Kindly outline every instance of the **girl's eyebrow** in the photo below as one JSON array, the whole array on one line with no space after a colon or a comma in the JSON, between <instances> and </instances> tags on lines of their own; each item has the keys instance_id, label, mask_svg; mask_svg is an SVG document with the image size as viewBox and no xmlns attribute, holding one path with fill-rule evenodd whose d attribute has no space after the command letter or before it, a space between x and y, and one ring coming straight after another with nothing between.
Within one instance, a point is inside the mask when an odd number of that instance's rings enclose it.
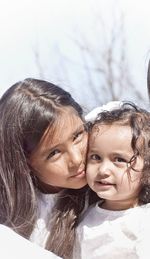
<instances>
[{"instance_id":1,"label":"girl's eyebrow","mask_svg":"<svg viewBox=\"0 0 150 259\"><path fill-rule=\"evenodd\" d=\"M84 123L80 125L72 134L73 135L74 135L83 130L85 130L85 124Z\"/></svg>"},{"instance_id":2,"label":"girl's eyebrow","mask_svg":"<svg viewBox=\"0 0 150 259\"><path fill-rule=\"evenodd\" d=\"M58 146L63 144L65 142L61 142L57 143L57 144L53 146L53 145L49 148L46 149L41 152L41 156L44 157L48 155L46 154L48 154L57 148ZM84 123L80 125L79 126L75 131L73 131L69 137L69 138L73 138L71 137L77 134L77 133L85 129L84 124Z\"/></svg>"}]
</instances>

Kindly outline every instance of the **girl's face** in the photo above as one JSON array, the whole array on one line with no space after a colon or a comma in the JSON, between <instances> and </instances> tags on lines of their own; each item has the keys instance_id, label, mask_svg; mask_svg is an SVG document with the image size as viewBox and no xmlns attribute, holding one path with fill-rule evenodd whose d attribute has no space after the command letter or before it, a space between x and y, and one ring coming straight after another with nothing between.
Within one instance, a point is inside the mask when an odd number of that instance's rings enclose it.
<instances>
[{"instance_id":1,"label":"girl's face","mask_svg":"<svg viewBox=\"0 0 150 259\"><path fill-rule=\"evenodd\" d=\"M94 126L89 142L89 148L87 166L87 180L89 185L97 195L105 200L103 206L108 209L113 210L120 210L129 208L136 205L138 200L138 196L140 189L140 181L142 172L143 164L143 159L139 156L131 163L132 167L136 169L136 171L131 168L128 162L130 161L134 154L131 145L132 134L130 126L123 126L116 124L111 125L102 125Z\"/></svg>"},{"instance_id":2,"label":"girl's face","mask_svg":"<svg viewBox=\"0 0 150 259\"><path fill-rule=\"evenodd\" d=\"M87 146L87 138L88 136L85 130L83 122L75 112L74 109L66 108L59 118L58 116L57 124L53 127L48 128L45 133L36 149L31 155L30 160L30 164L34 170L35 173L41 182L54 187L67 188L77 189L81 188L86 185L85 170L85 162Z\"/></svg>"}]
</instances>

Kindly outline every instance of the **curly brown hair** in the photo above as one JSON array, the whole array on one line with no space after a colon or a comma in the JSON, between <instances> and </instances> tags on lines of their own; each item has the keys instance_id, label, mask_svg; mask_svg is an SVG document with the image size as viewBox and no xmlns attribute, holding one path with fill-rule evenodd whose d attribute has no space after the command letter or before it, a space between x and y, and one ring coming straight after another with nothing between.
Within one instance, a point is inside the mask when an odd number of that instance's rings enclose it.
<instances>
[{"instance_id":1,"label":"curly brown hair","mask_svg":"<svg viewBox=\"0 0 150 259\"><path fill-rule=\"evenodd\" d=\"M130 102L123 102L123 104L120 108L109 111L104 111L98 114L96 120L91 124L90 125L91 130L93 126L100 124L106 124L110 125L115 123L119 123L119 125L126 125L131 127L132 133L131 147L132 147L134 154L134 155L129 162L130 166L132 167L131 163L137 156L141 156L143 158L144 164L142 172L143 172L141 180L141 186L142 186L141 190L139 194L139 204L145 204L150 202L150 112L147 111ZM135 170L134 168L131 169Z\"/></svg>"}]
</instances>

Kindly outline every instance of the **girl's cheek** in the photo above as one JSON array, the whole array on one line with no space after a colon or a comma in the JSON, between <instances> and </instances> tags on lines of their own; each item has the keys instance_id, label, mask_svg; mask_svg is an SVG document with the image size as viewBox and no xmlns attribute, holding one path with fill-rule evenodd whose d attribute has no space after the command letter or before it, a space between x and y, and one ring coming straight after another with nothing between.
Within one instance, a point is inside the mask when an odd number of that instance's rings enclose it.
<instances>
[{"instance_id":1,"label":"girl's cheek","mask_svg":"<svg viewBox=\"0 0 150 259\"><path fill-rule=\"evenodd\" d=\"M81 146L81 150L82 154L86 155L87 151L87 142L88 144L87 139L86 137L85 139L82 143Z\"/></svg>"}]
</instances>

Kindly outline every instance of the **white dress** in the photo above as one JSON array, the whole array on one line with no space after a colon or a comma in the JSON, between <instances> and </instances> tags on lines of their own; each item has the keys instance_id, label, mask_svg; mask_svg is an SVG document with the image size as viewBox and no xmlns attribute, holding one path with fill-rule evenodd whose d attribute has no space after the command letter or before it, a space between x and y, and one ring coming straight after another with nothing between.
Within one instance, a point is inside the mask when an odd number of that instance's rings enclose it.
<instances>
[{"instance_id":1,"label":"white dress","mask_svg":"<svg viewBox=\"0 0 150 259\"><path fill-rule=\"evenodd\" d=\"M134 259L138 258L143 259L149 259L150 257L150 204L148 204L126 210L120 211L112 211L103 209L99 207L98 203L87 210L83 220L80 224L77 229L76 243L75 245L73 258L76 259L127 259Z\"/></svg>"}]
</instances>

